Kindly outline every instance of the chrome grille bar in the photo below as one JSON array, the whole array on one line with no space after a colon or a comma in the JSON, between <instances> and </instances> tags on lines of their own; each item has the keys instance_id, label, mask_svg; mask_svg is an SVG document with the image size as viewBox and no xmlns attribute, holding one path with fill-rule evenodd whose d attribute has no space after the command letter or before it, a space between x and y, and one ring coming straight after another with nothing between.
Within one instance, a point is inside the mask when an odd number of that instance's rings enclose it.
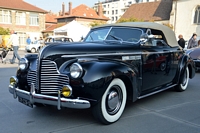
<instances>
[{"instance_id":1,"label":"chrome grille bar","mask_svg":"<svg viewBox=\"0 0 200 133\"><path fill-rule=\"evenodd\" d=\"M65 85L69 84L69 77L67 75L61 74L60 73L58 70L56 63L52 61L48 60L42 60L41 63L41 69L40 74L37 71L38 69L34 71L30 71L28 74L27 79L28 84L30 87L32 82L33 83L35 84L35 88L38 89L38 87L39 81L40 83L40 90L41 94L57 94L60 89ZM37 77L41 78L40 79L40 81L37 78ZM38 74L39 74L38 76L37 75Z\"/></svg>"},{"instance_id":2,"label":"chrome grille bar","mask_svg":"<svg viewBox=\"0 0 200 133\"><path fill-rule=\"evenodd\" d=\"M52 61L48 60L42 60L41 65L41 69L40 86L40 90L41 94L57 94L58 90L60 90L63 86L68 84L69 82L69 77L67 75L61 74L60 73L58 70L56 63Z\"/></svg>"}]
</instances>

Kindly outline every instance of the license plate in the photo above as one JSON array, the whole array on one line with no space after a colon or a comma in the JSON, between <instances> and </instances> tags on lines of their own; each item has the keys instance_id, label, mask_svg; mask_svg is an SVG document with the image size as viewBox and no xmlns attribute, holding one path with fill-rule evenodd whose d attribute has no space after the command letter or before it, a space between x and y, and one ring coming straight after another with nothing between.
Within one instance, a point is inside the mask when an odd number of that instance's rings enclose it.
<instances>
[{"instance_id":1,"label":"license plate","mask_svg":"<svg viewBox=\"0 0 200 133\"><path fill-rule=\"evenodd\" d=\"M31 104L29 100L19 97L18 96L18 101L32 108L33 108L33 104L32 103Z\"/></svg>"}]
</instances>

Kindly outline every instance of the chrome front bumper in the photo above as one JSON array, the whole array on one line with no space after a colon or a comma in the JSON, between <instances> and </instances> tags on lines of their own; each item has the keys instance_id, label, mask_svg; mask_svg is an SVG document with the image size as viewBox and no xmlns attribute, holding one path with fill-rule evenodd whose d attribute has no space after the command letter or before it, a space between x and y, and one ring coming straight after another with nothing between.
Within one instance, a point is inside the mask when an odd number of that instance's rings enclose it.
<instances>
[{"instance_id":1,"label":"chrome front bumper","mask_svg":"<svg viewBox=\"0 0 200 133\"><path fill-rule=\"evenodd\" d=\"M49 96L40 94L36 94L35 91L34 84L31 85L31 90L30 92L22 90L16 87L14 87L11 85L9 85L9 92L14 95L12 96L16 99L18 97L25 99L30 101L31 104L38 103L46 104L51 105L57 106L57 107L60 111L61 107L75 108L78 109L83 109L90 108L90 102L86 100L82 100L78 98L76 99L61 98L61 93L62 92L58 91L58 97L53 96Z\"/></svg>"}]
</instances>

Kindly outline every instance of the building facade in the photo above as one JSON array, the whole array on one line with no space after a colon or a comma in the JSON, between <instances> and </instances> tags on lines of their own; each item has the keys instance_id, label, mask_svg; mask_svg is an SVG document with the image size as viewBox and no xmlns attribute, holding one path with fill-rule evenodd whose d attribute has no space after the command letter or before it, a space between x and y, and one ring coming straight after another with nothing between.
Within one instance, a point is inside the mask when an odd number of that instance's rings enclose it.
<instances>
[{"instance_id":1,"label":"building facade","mask_svg":"<svg viewBox=\"0 0 200 133\"><path fill-rule=\"evenodd\" d=\"M24 0L7 0L3 2L0 2L0 27L7 28L11 29L9 30L14 30L19 35L20 47L24 47L26 44L26 40L27 36L30 36L33 41L34 36L35 37L39 38L41 35L41 30L42 32L45 28L45 17L46 11L23 1Z\"/></svg>"},{"instance_id":2,"label":"building facade","mask_svg":"<svg viewBox=\"0 0 200 133\"><path fill-rule=\"evenodd\" d=\"M170 22L173 26L173 30L174 29L176 35L182 34L185 40L189 40L194 32L195 33L198 35L198 39L200 39L200 1L198 0L173 0L173 6L170 19Z\"/></svg>"},{"instance_id":3,"label":"building facade","mask_svg":"<svg viewBox=\"0 0 200 133\"><path fill-rule=\"evenodd\" d=\"M108 22L109 23L115 23L118 19L122 18L121 17L132 4L134 4L146 2L151 2L156 1L158 0L104 0L106 1L101 1L103 9L103 14L110 19ZM95 3L94 7L93 8L98 11L98 4L100 3Z\"/></svg>"},{"instance_id":4,"label":"building facade","mask_svg":"<svg viewBox=\"0 0 200 133\"><path fill-rule=\"evenodd\" d=\"M97 13L94 9L87 6L83 4L80 5L74 8L72 8L72 4L73 3L69 2L69 5L67 13L65 10L65 4L63 3L61 12L60 12L58 17L57 18L57 22L60 23L68 23L73 21L74 20L86 26L90 27L90 23L94 22L95 21L99 21L106 22L110 19L108 18L103 15L102 4L99 4L98 7L98 11Z\"/></svg>"}]
</instances>

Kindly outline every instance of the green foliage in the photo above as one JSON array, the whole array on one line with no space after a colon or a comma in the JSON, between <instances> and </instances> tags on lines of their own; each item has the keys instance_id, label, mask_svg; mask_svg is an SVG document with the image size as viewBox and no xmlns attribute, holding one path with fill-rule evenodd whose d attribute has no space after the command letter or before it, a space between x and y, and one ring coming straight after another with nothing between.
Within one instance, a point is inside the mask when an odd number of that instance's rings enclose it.
<instances>
[{"instance_id":1,"label":"green foliage","mask_svg":"<svg viewBox=\"0 0 200 133\"><path fill-rule=\"evenodd\" d=\"M120 18L116 23L130 22L143 22L143 20L140 20L136 18Z\"/></svg>"},{"instance_id":2,"label":"green foliage","mask_svg":"<svg viewBox=\"0 0 200 133\"><path fill-rule=\"evenodd\" d=\"M0 28L0 35L9 35L10 33L10 31L7 27L6 29L1 27Z\"/></svg>"},{"instance_id":3,"label":"green foliage","mask_svg":"<svg viewBox=\"0 0 200 133\"><path fill-rule=\"evenodd\" d=\"M90 26L93 27L105 24L107 23L103 21L92 21L94 22L90 23Z\"/></svg>"},{"instance_id":4,"label":"green foliage","mask_svg":"<svg viewBox=\"0 0 200 133\"><path fill-rule=\"evenodd\" d=\"M168 23L163 23L163 25L167 26L172 29L173 29L173 25Z\"/></svg>"}]
</instances>

